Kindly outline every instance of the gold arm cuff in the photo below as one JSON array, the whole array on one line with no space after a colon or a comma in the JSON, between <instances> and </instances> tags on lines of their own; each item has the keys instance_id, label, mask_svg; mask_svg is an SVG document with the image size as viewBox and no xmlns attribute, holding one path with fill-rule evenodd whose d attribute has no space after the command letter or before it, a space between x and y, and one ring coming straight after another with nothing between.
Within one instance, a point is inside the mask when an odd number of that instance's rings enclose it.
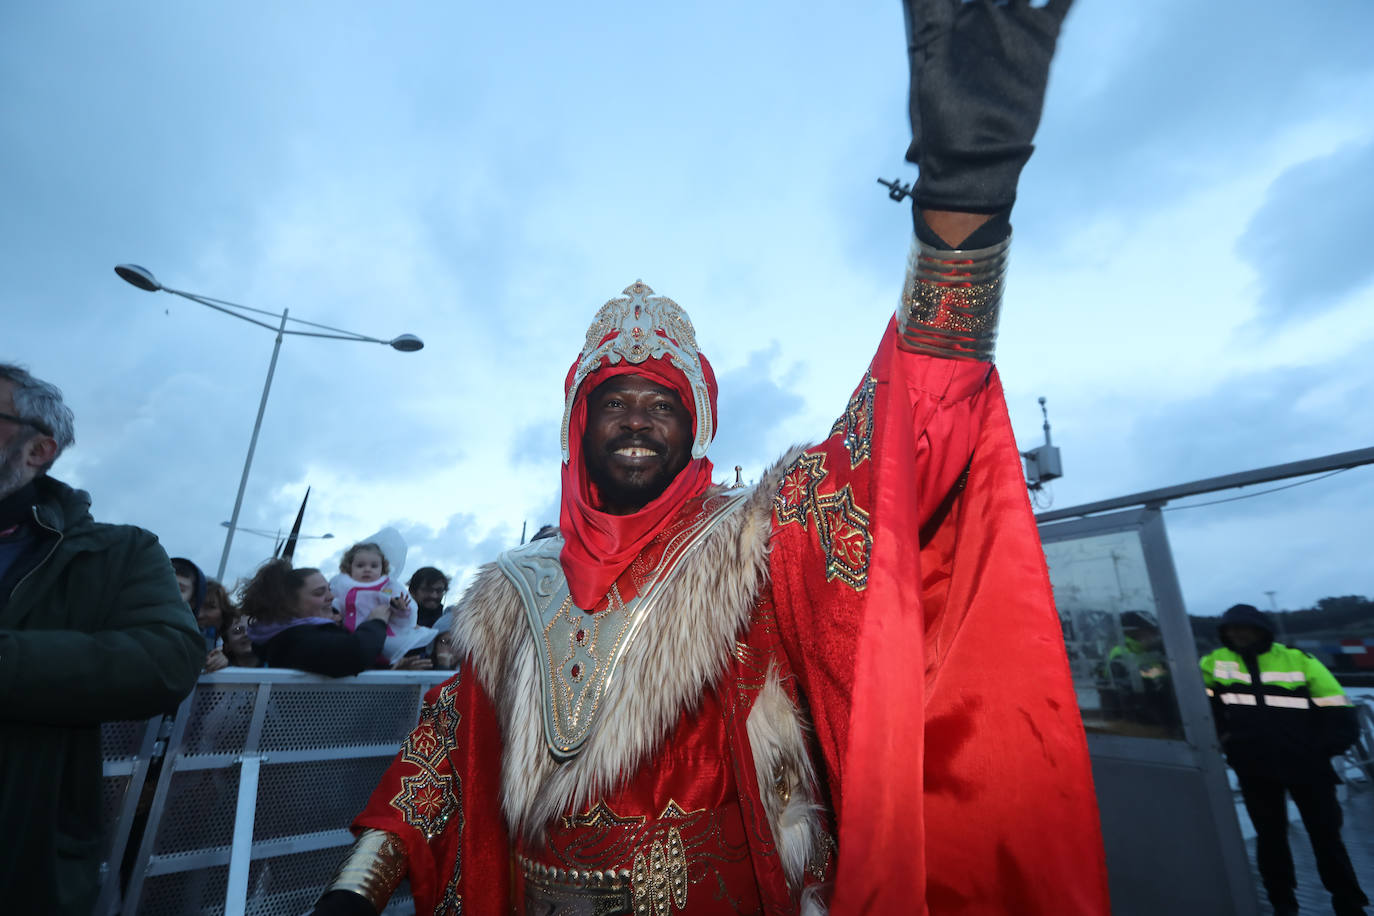
<instances>
[{"instance_id":1,"label":"gold arm cuff","mask_svg":"<svg viewBox=\"0 0 1374 916\"><path fill-rule=\"evenodd\" d=\"M329 889L349 891L361 895L370 902L379 913L384 909L392 894L408 871L404 845L396 835L385 831L370 829L360 835Z\"/></svg>"},{"instance_id":2,"label":"gold arm cuff","mask_svg":"<svg viewBox=\"0 0 1374 916\"><path fill-rule=\"evenodd\" d=\"M1009 237L996 245L976 250L940 250L918 241L914 242L901 301L897 310L899 344L903 349L939 357L992 361L1004 284L1010 241Z\"/></svg>"}]
</instances>

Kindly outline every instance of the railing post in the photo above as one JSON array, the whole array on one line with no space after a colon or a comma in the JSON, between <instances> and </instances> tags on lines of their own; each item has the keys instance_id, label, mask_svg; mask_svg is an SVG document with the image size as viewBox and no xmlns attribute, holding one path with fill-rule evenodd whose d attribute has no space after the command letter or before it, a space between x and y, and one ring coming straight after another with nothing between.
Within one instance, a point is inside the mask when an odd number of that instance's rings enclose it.
<instances>
[{"instance_id":1,"label":"railing post","mask_svg":"<svg viewBox=\"0 0 1374 916\"><path fill-rule=\"evenodd\" d=\"M240 758L240 768L237 804L226 890L225 916L244 916L245 911L251 859L259 774L263 758L258 755L246 755Z\"/></svg>"}]
</instances>

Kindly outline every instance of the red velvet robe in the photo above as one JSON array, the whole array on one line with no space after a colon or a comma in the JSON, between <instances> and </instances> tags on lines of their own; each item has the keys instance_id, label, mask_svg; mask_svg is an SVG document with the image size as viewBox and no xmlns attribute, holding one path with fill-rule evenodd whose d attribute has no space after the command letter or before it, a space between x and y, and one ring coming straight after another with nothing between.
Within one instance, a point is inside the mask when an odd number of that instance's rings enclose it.
<instances>
[{"instance_id":1,"label":"red velvet robe","mask_svg":"<svg viewBox=\"0 0 1374 916\"><path fill-rule=\"evenodd\" d=\"M1109 905L1089 760L1041 550L996 370L984 363L936 359L900 350L891 323L872 364L828 438L789 467L775 497L769 579L736 659L696 717L686 717L655 759L628 778L615 804L661 805L667 796L687 807L736 794L759 906L769 915L797 912L771 845L743 722L758 688L761 654L783 664L788 688L810 713L824 786L838 829L838 852L820 873L832 885L831 914L1107 914ZM466 670L431 693L419 724L354 826L392 831L405 841L418 913L509 913L518 893L512 880L512 848L498 801L501 738L492 704ZM568 823L593 812L565 812ZM707 906L699 894L688 913ZM726 747L710 748L724 730Z\"/></svg>"}]
</instances>

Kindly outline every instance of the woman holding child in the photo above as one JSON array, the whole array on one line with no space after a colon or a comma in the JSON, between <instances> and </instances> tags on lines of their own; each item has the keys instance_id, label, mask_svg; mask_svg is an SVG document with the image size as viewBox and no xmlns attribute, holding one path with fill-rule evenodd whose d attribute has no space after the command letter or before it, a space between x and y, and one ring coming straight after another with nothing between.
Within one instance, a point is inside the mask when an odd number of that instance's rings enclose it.
<instances>
[{"instance_id":1,"label":"woman holding child","mask_svg":"<svg viewBox=\"0 0 1374 916\"><path fill-rule=\"evenodd\" d=\"M332 608L333 596L328 581L317 568L292 568L287 560L273 560L261 567L243 590L241 611L250 621L248 631L255 653L271 667L288 667L333 677L354 675L373 666L387 638L387 626L394 607L385 601L371 611L371 615L351 632L339 624Z\"/></svg>"}]
</instances>

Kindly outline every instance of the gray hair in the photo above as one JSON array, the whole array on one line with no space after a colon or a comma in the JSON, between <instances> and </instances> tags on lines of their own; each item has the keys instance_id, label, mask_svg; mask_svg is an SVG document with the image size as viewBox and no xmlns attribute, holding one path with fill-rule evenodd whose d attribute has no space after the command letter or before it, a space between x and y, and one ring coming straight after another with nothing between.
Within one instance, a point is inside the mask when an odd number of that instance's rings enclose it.
<instances>
[{"instance_id":1,"label":"gray hair","mask_svg":"<svg viewBox=\"0 0 1374 916\"><path fill-rule=\"evenodd\" d=\"M0 379L11 383L13 387L13 402L17 415L29 421L56 441L58 451L53 460L75 442L74 414L63 402L61 391L56 386L32 376L26 369L14 364L0 363ZM49 462L42 470L46 471L53 462Z\"/></svg>"}]
</instances>

